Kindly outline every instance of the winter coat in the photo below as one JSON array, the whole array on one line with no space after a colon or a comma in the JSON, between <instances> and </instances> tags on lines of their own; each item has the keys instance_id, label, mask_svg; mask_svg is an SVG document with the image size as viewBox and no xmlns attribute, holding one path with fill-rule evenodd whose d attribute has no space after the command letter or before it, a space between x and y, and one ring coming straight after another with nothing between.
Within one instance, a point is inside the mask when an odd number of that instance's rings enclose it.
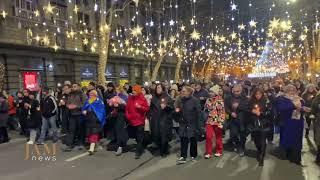
<instances>
[{"instance_id":1,"label":"winter coat","mask_svg":"<svg viewBox=\"0 0 320 180\"><path fill-rule=\"evenodd\" d=\"M311 111L311 113L315 115L315 118L313 122L314 130L314 139L317 146L320 146L320 94L319 94L314 98L311 108L312 106Z\"/></svg>"},{"instance_id":2,"label":"winter coat","mask_svg":"<svg viewBox=\"0 0 320 180\"><path fill-rule=\"evenodd\" d=\"M150 124L151 136L154 142L165 141L170 141L172 137L172 131L173 123L172 119L173 107L173 102L171 98L166 94L168 93L164 93L161 95L154 95L151 100L150 107ZM162 101L167 105L163 110L160 105Z\"/></svg>"},{"instance_id":3,"label":"winter coat","mask_svg":"<svg viewBox=\"0 0 320 180\"><path fill-rule=\"evenodd\" d=\"M251 132L254 131L269 131L273 123L272 118L271 106L270 105L267 101L266 99L257 100L255 99L251 99L249 102L248 110L249 114L249 119L250 119L248 127ZM259 109L261 114L258 117L256 114L252 113L252 110L257 108L258 107Z\"/></svg>"},{"instance_id":4,"label":"winter coat","mask_svg":"<svg viewBox=\"0 0 320 180\"><path fill-rule=\"evenodd\" d=\"M296 110L295 106L291 100L283 96L279 97L276 105L277 111L279 114L280 121L282 122L280 128L280 146L286 149L292 149L301 150L302 148L303 131L304 127L304 123L303 114L301 114L300 119L293 119L292 116L294 110ZM301 101L301 102L303 106L303 102Z\"/></svg>"},{"instance_id":5,"label":"winter coat","mask_svg":"<svg viewBox=\"0 0 320 180\"><path fill-rule=\"evenodd\" d=\"M55 116L57 113L57 103L54 97L50 95L48 96L46 96L41 102L41 108L42 116L46 118L49 118Z\"/></svg>"},{"instance_id":6,"label":"winter coat","mask_svg":"<svg viewBox=\"0 0 320 180\"><path fill-rule=\"evenodd\" d=\"M8 116L9 106L6 100L5 100L1 102L0 103L0 127L7 127L7 123L9 115Z\"/></svg>"},{"instance_id":7,"label":"winter coat","mask_svg":"<svg viewBox=\"0 0 320 180\"><path fill-rule=\"evenodd\" d=\"M149 111L149 106L145 98L142 94L138 94L140 95L131 95L129 96L126 108L126 117L128 121L131 126L141 126L145 124L146 113ZM140 105L140 107L137 107L137 105Z\"/></svg>"},{"instance_id":8,"label":"winter coat","mask_svg":"<svg viewBox=\"0 0 320 180\"><path fill-rule=\"evenodd\" d=\"M31 107L32 108L28 109L28 117L26 121L26 127L32 129L36 129L41 127L42 117L41 111L39 110L40 108L40 104L38 100L34 99L33 101L32 99L30 103Z\"/></svg>"},{"instance_id":9,"label":"winter coat","mask_svg":"<svg viewBox=\"0 0 320 180\"><path fill-rule=\"evenodd\" d=\"M190 138L193 137L198 138L201 134L201 129L200 118L201 108L200 101L195 97L191 96L189 97L182 97L181 99L181 103L176 107L180 108L180 112L174 112L174 118L178 123L179 121L179 133L180 137L186 137Z\"/></svg>"},{"instance_id":10,"label":"winter coat","mask_svg":"<svg viewBox=\"0 0 320 180\"><path fill-rule=\"evenodd\" d=\"M87 98L87 96L83 92L79 90L80 91L74 91L70 93L68 100L66 104L68 105L66 106L73 104L77 106L75 109L69 109L71 115L81 115L81 109L83 106Z\"/></svg>"},{"instance_id":11,"label":"winter coat","mask_svg":"<svg viewBox=\"0 0 320 180\"><path fill-rule=\"evenodd\" d=\"M223 98L220 96L215 96L208 99L207 100L205 106L205 111L208 112L208 116L206 120L206 124L215 125L216 125L221 128L223 127L223 124L225 120L225 111Z\"/></svg>"}]
</instances>

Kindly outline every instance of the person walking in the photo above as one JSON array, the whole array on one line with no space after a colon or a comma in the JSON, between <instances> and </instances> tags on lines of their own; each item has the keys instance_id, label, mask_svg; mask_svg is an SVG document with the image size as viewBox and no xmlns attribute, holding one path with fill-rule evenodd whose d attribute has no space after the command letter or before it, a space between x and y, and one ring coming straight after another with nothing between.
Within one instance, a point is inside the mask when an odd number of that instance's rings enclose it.
<instances>
[{"instance_id":1,"label":"person walking","mask_svg":"<svg viewBox=\"0 0 320 180\"><path fill-rule=\"evenodd\" d=\"M220 157L222 156L223 146L222 138L223 124L225 120L225 113L223 95L223 90L217 85L216 85L209 89L209 96L210 96L207 100L205 106L206 111L208 111L208 117L206 123L206 149L205 158L207 159L211 158L212 154L212 143L213 137L215 134L216 140L216 151L215 155L216 157Z\"/></svg>"},{"instance_id":2,"label":"person walking","mask_svg":"<svg viewBox=\"0 0 320 180\"><path fill-rule=\"evenodd\" d=\"M180 154L181 157L177 159L177 165L183 164L187 162L187 156L189 145L190 143L190 154L192 161L198 156L197 147L197 140L201 133L201 126L200 119L201 107L200 102L197 98L193 96L193 90L190 86L186 86L182 88L181 95L181 101L175 110L174 115L175 120L179 122L180 149L181 153Z\"/></svg>"},{"instance_id":3,"label":"person walking","mask_svg":"<svg viewBox=\"0 0 320 180\"><path fill-rule=\"evenodd\" d=\"M154 143L159 146L160 150L160 155L164 157L165 156L169 154L169 147L168 142L171 140L172 136L172 121L173 103L172 99L169 97L164 86L160 84L157 84L156 89L155 95L152 97L150 107L150 125L151 135L153 143Z\"/></svg>"},{"instance_id":4,"label":"person walking","mask_svg":"<svg viewBox=\"0 0 320 180\"><path fill-rule=\"evenodd\" d=\"M38 140L38 144L44 144L44 143L48 129L52 131L52 139L54 143L58 141L58 136L57 121L57 114L58 108L56 100L51 94L51 90L49 88L45 87L42 90L43 95L45 96L41 101L40 103L42 115L42 121L41 132L40 136Z\"/></svg>"},{"instance_id":5,"label":"person walking","mask_svg":"<svg viewBox=\"0 0 320 180\"><path fill-rule=\"evenodd\" d=\"M126 98L123 99L119 96L115 96L109 100L109 106L111 107L112 111L110 114L111 117L115 120L114 127L114 132L116 140L117 149L115 154L117 155L115 156L120 156L123 152L126 147L127 142L128 138L126 117L125 116L125 110L126 104L125 100Z\"/></svg>"},{"instance_id":6,"label":"person walking","mask_svg":"<svg viewBox=\"0 0 320 180\"><path fill-rule=\"evenodd\" d=\"M87 130L86 131L89 144L90 142L90 147L88 151L91 156L94 152L96 144L99 142L99 134L100 134L105 123L106 117L105 106L103 102L99 97L98 92L95 90L90 90L89 94L89 98L86 101L82 108L82 113L84 116L86 122L86 126Z\"/></svg>"},{"instance_id":7,"label":"person walking","mask_svg":"<svg viewBox=\"0 0 320 180\"><path fill-rule=\"evenodd\" d=\"M69 132L67 132L66 139L66 145L67 147L63 150L66 151L72 151L72 150L75 145L82 146L84 142L85 134L84 135L84 130L81 130L81 122L80 118L82 113L81 110L87 98L87 97L84 92L80 89L80 85L76 83L72 85L72 90L70 94L67 102L66 105L70 113L69 122Z\"/></svg>"},{"instance_id":8,"label":"person walking","mask_svg":"<svg viewBox=\"0 0 320 180\"><path fill-rule=\"evenodd\" d=\"M306 88L304 92L303 92L301 96L303 99L306 107L311 108L312 104L313 101L317 94L317 91L315 85L311 84L309 84ZM307 127L305 129L305 138L309 138L309 133L312 121L315 117L312 113L306 113L305 116L306 121L307 125Z\"/></svg>"},{"instance_id":9,"label":"person walking","mask_svg":"<svg viewBox=\"0 0 320 180\"><path fill-rule=\"evenodd\" d=\"M6 98L1 92L0 97L0 143L4 143L9 142L9 138L7 128L7 123L9 116L8 114L9 110L9 106Z\"/></svg>"},{"instance_id":10,"label":"person walking","mask_svg":"<svg viewBox=\"0 0 320 180\"><path fill-rule=\"evenodd\" d=\"M270 103L267 103L267 99L262 88L255 88L249 101L249 116L251 128L251 132L255 145L257 149L257 156L256 158L259 164L259 166L263 166L264 164L264 159L266 151L268 134L272 126L273 126L272 121L272 116Z\"/></svg>"},{"instance_id":11,"label":"person walking","mask_svg":"<svg viewBox=\"0 0 320 180\"><path fill-rule=\"evenodd\" d=\"M280 97L277 102L277 110L279 113L281 123L280 124L280 146L284 151L288 160L296 164L301 165L301 155L302 145L303 133L304 123L303 112L310 112L310 108L304 106L303 99L298 96L298 92L295 86L291 85L287 85L284 90L284 95Z\"/></svg>"},{"instance_id":12,"label":"person walking","mask_svg":"<svg viewBox=\"0 0 320 180\"><path fill-rule=\"evenodd\" d=\"M144 126L145 122L146 114L149 110L149 106L145 98L142 93L142 89L140 85L136 85L132 87L133 94L129 96L128 101L126 108L126 112L125 110L127 120L128 120L129 124L133 129L136 137L137 143L136 154L135 158L139 160L143 152L143 148L144 130Z\"/></svg>"},{"instance_id":13,"label":"person walking","mask_svg":"<svg viewBox=\"0 0 320 180\"><path fill-rule=\"evenodd\" d=\"M42 114L40 110L40 105L39 101L35 98L35 93L32 92L29 94L30 104L27 105L28 111L28 117L26 122L26 126L29 132L29 142L28 140L27 144L34 144L36 141L37 135L41 128L42 116Z\"/></svg>"}]
</instances>

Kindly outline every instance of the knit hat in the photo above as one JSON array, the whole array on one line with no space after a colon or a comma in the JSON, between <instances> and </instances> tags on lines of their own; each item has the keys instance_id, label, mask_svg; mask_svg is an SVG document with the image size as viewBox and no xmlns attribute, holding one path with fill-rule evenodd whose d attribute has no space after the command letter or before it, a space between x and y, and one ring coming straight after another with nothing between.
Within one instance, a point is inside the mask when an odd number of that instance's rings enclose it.
<instances>
[{"instance_id":1,"label":"knit hat","mask_svg":"<svg viewBox=\"0 0 320 180\"><path fill-rule=\"evenodd\" d=\"M134 91L138 94L142 93L142 87L139 85L134 85L132 88L133 92Z\"/></svg>"},{"instance_id":2,"label":"knit hat","mask_svg":"<svg viewBox=\"0 0 320 180\"><path fill-rule=\"evenodd\" d=\"M219 94L220 86L218 85L213 85L215 86L211 87L209 91L212 92L217 95Z\"/></svg>"}]
</instances>

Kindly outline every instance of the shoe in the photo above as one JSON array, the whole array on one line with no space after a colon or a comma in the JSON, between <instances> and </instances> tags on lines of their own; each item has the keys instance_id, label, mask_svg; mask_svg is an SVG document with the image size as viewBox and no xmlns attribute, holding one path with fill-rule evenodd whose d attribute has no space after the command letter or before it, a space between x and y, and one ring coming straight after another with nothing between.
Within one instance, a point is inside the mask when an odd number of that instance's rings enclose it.
<instances>
[{"instance_id":1,"label":"shoe","mask_svg":"<svg viewBox=\"0 0 320 180\"><path fill-rule=\"evenodd\" d=\"M44 145L44 143L42 142L37 142L37 145Z\"/></svg>"},{"instance_id":2,"label":"shoe","mask_svg":"<svg viewBox=\"0 0 320 180\"><path fill-rule=\"evenodd\" d=\"M177 165L185 164L187 162L186 159L187 158L181 157L177 160Z\"/></svg>"},{"instance_id":3,"label":"shoe","mask_svg":"<svg viewBox=\"0 0 320 180\"><path fill-rule=\"evenodd\" d=\"M89 155L93 155L94 154L95 144L96 143L90 143L90 147L88 151L89 153Z\"/></svg>"},{"instance_id":4,"label":"shoe","mask_svg":"<svg viewBox=\"0 0 320 180\"><path fill-rule=\"evenodd\" d=\"M74 147L68 146L62 149L64 152L70 152L74 149L72 148Z\"/></svg>"},{"instance_id":5,"label":"shoe","mask_svg":"<svg viewBox=\"0 0 320 180\"><path fill-rule=\"evenodd\" d=\"M32 141L28 141L27 144L32 145L35 143Z\"/></svg>"},{"instance_id":6,"label":"shoe","mask_svg":"<svg viewBox=\"0 0 320 180\"><path fill-rule=\"evenodd\" d=\"M246 156L245 155L244 151L242 150L239 151L239 156L242 157Z\"/></svg>"},{"instance_id":7,"label":"shoe","mask_svg":"<svg viewBox=\"0 0 320 180\"><path fill-rule=\"evenodd\" d=\"M78 147L79 152L80 151L85 149L86 148L82 145L81 145L79 146Z\"/></svg>"},{"instance_id":8,"label":"shoe","mask_svg":"<svg viewBox=\"0 0 320 180\"><path fill-rule=\"evenodd\" d=\"M210 154L206 154L204 157L206 158L204 159L210 159L211 157L211 155Z\"/></svg>"},{"instance_id":9,"label":"shoe","mask_svg":"<svg viewBox=\"0 0 320 180\"><path fill-rule=\"evenodd\" d=\"M191 157L191 162L196 162L197 161L195 157Z\"/></svg>"},{"instance_id":10,"label":"shoe","mask_svg":"<svg viewBox=\"0 0 320 180\"><path fill-rule=\"evenodd\" d=\"M118 147L118 148L115 154L116 156L120 156L121 155L123 151L122 147Z\"/></svg>"},{"instance_id":11,"label":"shoe","mask_svg":"<svg viewBox=\"0 0 320 180\"><path fill-rule=\"evenodd\" d=\"M136 154L135 157L135 159L140 159L141 158L141 154Z\"/></svg>"},{"instance_id":12,"label":"shoe","mask_svg":"<svg viewBox=\"0 0 320 180\"><path fill-rule=\"evenodd\" d=\"M215 157L221 157L222 155L222 153L215 153Z\"/></svg>"},{"instance_id":13,"label":"shoe","mask_svg":"<svg viewBox=\"0 0 320 180\"><path fill-rule=\"evenodd\" d=\"M264 160L260 160L259 162L259 166L262 166L260 167L264 166Z\"/></svg>"}]
</instances>

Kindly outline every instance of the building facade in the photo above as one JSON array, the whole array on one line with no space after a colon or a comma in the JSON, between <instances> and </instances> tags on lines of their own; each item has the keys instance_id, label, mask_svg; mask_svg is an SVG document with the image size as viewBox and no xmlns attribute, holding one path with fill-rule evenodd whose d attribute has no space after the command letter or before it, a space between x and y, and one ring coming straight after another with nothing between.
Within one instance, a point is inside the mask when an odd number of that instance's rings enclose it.
<instances>
[{"instance_id":1,"label":"building facade","mask_svg":"<svg viewBox=\"0 0 320 180\"><path fill-rule=\"evenodd\" d=\"M55 87L67 80L74 82L95 81L97 77L97 64L99 57L97 52L99 44L99 37L97 37L99 30L100 13L98 13L101 0L4 0L0 0L0 10L2 14L0 17L0 62L6 65L6 79L5 88L13 91L24 88L35 89L41 85L46 85L50 87ZM149 73L152 72L152 68L156 62L150 62L142 58L120 54L110 51L107 66L105 73L107 81L111 81L117 84L123 81L128 81L131 83L143 83L148 80ZM159 72L158 80L170 80L174 79L175 61L173 58L167 58L163 64ZM112 28L130 27L128 19L132 16L132 5L129 5L113 22ZM181 73L183 79L189 79L192 74L185 65ZM107 7L109 1L105 1Z\"/></svg>"}]
</instances>

